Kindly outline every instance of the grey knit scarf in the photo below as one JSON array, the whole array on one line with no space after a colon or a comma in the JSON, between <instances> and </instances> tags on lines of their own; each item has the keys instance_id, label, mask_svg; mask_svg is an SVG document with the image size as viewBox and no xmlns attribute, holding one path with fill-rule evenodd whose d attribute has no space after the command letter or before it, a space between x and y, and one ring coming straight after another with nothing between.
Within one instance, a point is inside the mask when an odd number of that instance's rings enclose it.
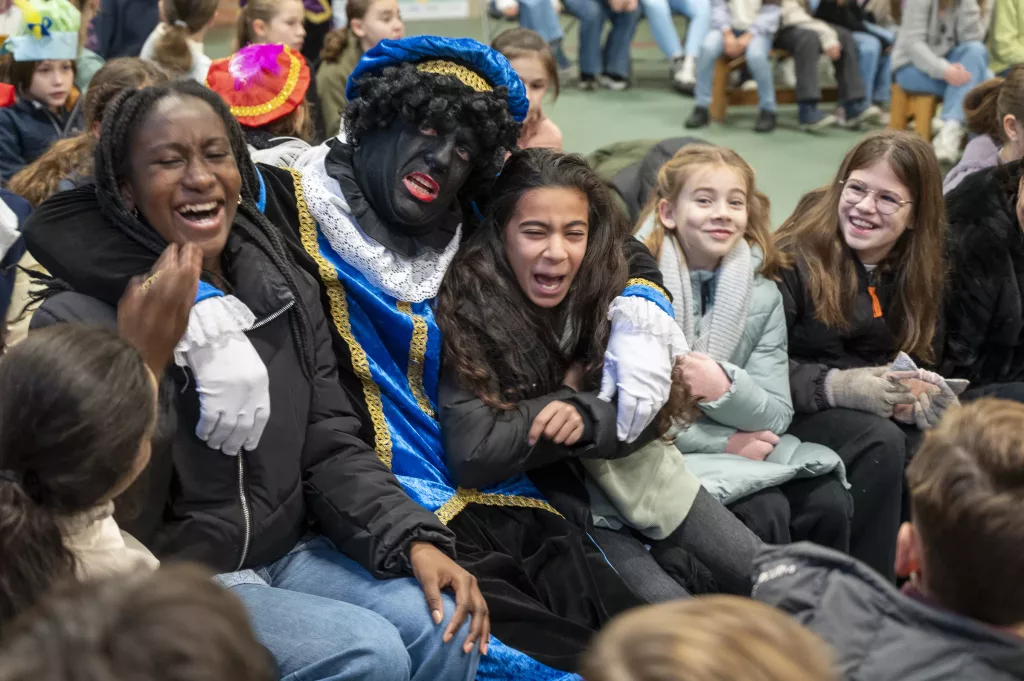
<instances>
[{"instance_id":1,"label":"grey knit scarf","mask_svg":"<svg viewBox=\"0 0 1024 681\"><path fill-rule=\"evenodd\" d=\"M753 275L750 247L742 238L722 260L718 270L714 304L707 319L702 322L699 337L695 331L694 306L690 275L685 259L674 236L669 233L664 240L659 262L664 285L672 296L676 320L681 327L693 351L704 353L717 361L730 361L746 326L753 285Z\"/></svg>"}]
</instances>

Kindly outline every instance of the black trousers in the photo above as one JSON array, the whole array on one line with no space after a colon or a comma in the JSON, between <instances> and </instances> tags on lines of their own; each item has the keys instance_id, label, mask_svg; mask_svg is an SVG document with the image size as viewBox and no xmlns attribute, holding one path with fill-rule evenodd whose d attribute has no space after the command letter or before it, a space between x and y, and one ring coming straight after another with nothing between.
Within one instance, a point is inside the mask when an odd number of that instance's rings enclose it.
<instances>
[{"instance_id":1,"label":"black trousers","mask_svg":"<svg viewBox=\"0 0 1024 681\"><path fill-rule=\"evenodd\" d=\"M820 102L822 97L819 77L818 64L823 53L819 37L814 31L791 26L780 29L775 37L774 45L792 54L796 69L796 94L798 102ZM866 89L860 72L856 44L851 32L845 28L829 24L838 34L841 47L841 55L839 60L833 62L838 91L838 100L842 103L857 101L866 98Z\"/></svg>"},{"instance_id":2,"label":"black trousers","mask_svg":"<svg viewBox=\"0 0 1024 681\"><path fill-rule=\"evenodd\" d=\"M729 509L756 535L763 541L770 544L786 544L798 541L810 541L845 553L849 552L853 506L850 495L834 475L825 475L812 478L793 480L782 485L762 490L729 505Z\"/></svg>"},{"instance_id":3,"label":"black trousers","mask_svg":"<svg viewBox=\"0 0 1024 681\"><path fill-rule=\"evenodd\" d=\"M896 538L901 520L904 483L904 470L918 438L916 429L904 428L890 420L861 411L835 408L812 414L796 414L788 432L802 440L823 445L835 450L845 464L854 508L850 552L855 557L890 579L895 579ZM916 442L908 444L908 435Z\"/></svg>"}]
</instances>

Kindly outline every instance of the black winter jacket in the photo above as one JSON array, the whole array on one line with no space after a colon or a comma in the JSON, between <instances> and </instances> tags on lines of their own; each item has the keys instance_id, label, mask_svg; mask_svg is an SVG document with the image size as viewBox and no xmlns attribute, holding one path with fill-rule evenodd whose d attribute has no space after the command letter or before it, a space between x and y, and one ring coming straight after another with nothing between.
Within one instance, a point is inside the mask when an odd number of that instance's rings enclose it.
<instances>
[{"instance_id":1,"label":"black winter jacket","mask_svg":"<svg viewBox=\"0 0 1024 681\"><path fill-rule=\"evenodd\" d=\"M165 458L155 451L146 503L163 514L156 532L138 537L160 557L201 561L219 572L267 564L285 555L310 529L323 533L341 550L378 576L392 576L408 571L407 549L412 541L429 541L453 556L454 538L434 515L410 499L370 446L357 436L361 426L349 396L339 382L331 335L320 305L318 287L308 275L297 269L292 272L311 317L316 369L313 383L305 377L287 314L278 314L296 303L280 274L260 250L239 233L230 236L224 256L235 287L233 292L264 324L257 323L247 334L268 369L271 391L271 417L257 449L234 458L210 449L193 434L200 408L195 379L184 370L172 366L164 380L173 381L178 425ZM46 301L32 320L33 328L70 320L116 326L116 308L78 293L62 293ZM72 228L88 234L89 225L78 222Z\"/></svg>"},{"instance_id":2,"label":"black winter jacket","mask_svg":"<svg viewBox=\"0 0 1024 681\"><path fill-rule=\"evenodd\" d=\"M830 369L846 369L889 364L900 350L898 340L890 321L884 316L892 297L892 275L882 270L883 264L871 274L855 259L858 275L858 291L849 328L844 329L828 327L817 319L813 301L808 292L806 263L801 259L793 267L780 270L778 285L782 294L789 335L790 381L795 412L811 413L829 408L824 391L825 376ZM876 309L869 287L873 288L880 309Z\"/></svg>"},{"instance_id":3,"label":"black winter jacket","mask_svg":"<svg viewBox=\"0 0 1024 681\"><path fill-rule=\"evenodd\" d=\"M942 375L966 379L977 385L1024 380L1024 232L1018 221L1016 209L1018 178L1023 169L1020 161L1006 166L996 166L970 175L946 197L949 223L947 255L950 267L945 306L946 334L940 350Z\"/></svg>"},{"instance_id":4,"label":"black winter jacket","mask_svg":"<svg viewBox=\"0 0 1024 681\"><path fill-rule=\"evenodd\" d=\"M755 585L752 597L789 613L832 646L837 670L846 681L1011 681L1024 679L1024 639L901 593L889 581L849 556L805 542L788 546L765 548L754 562Z\"/></svg>"},{"instance_id":5,"label":"black winter jacket","mask_svg":"<svg viewBox=\"0 0 1024 681\"><path fill-rule=\"evenodd\" d=\"M12 106L0 109L0 184L6 184L14 174L43 155L56 140L77 134L81 131L82 121L78 108L55 115L44 107L29 100L19 97Z\"/></svg>"}]
</instances>

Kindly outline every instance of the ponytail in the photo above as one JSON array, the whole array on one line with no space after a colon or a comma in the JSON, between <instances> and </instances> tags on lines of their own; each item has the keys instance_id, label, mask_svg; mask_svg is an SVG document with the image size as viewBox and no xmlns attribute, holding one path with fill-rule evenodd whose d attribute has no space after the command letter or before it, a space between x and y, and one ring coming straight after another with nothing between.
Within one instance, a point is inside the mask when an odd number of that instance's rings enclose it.
<instances>
[{"instance_id":1,"label":"ponytail","mask_svg":"<svg viewBox=\"0 0 1024 681\"><path fill-rule=\"evenodd\" d=\"M213 20L217 7L217 0L163 0L165 21L163 33L154 44L153 61L174 74L188 74L193 66L193 57L188 41L189 37L205 28Z\"/></svg>"},{"instance_id":2,"label":"ponytail","mask_svg":"<svg viewBox=\"0 0 1024 681\"><path fill-rule=\"evenodd\" d=\"M334 63L338 61L349 46L349 42L353 39L347 26L333 30L325 36L323 45L320 55L320 61L328 63Z\"/></svg>"},{"instance_id":3,"label":"ponytail","mask_svg":"<svg viewBox=\"0 0 1024 681\"><path fill-rule=\"evenodd\" d=\"M1004 144L1008 142L1003 123L1004 118L1009 115L1017 119L1019 126L1024 123L1024 65L1012 67L1003 79L998 77L987 80L974 88L966 95L963 104L968 126L972 132L989 135Z\"/></svg>"},{"instance_id":4,"label":"ponytail","mask_svg":"<svg viewBox=\"0 0 1024 681\"><path fill-rule=\"evenodd\" d=\"M13 471L1 471L0 476L0 553L3 557L3 567L0 571L0 625L4 624L32 605L56 583L74 577L75 556L65 547L57 517L32 499L24 484Z\"/></svg>"}]
</instances>

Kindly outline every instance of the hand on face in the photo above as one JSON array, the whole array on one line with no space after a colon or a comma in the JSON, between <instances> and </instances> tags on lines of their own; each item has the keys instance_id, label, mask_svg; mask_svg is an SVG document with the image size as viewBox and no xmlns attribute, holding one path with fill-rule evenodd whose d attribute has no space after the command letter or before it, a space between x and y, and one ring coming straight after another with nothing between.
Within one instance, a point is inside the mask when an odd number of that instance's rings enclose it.
<instances>
[{"instance_id":1,"label":"hand on face","mask_svg":"<svg viewBox=\"0 0 1024 681\"><path fill-rule=\"evenodd\" d=\"M171 96L159 101L139 125L130 141L129 176L123 180L122 191L128 207L137 210L145 221L168 242L182 245L192 242L202 249L204 266L216 270L235 216L241 188L241 180L224 123L208 103L195 98Z\"/></svg>"}]
</instances>

